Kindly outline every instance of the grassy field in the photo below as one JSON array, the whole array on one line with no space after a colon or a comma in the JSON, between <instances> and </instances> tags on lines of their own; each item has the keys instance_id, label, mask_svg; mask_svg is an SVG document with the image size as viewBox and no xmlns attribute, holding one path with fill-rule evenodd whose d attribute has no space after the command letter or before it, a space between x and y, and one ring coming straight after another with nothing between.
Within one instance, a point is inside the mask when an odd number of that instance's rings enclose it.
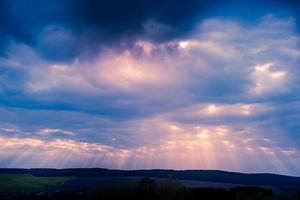
<instances>
[{"instance_id":1,"label":"grassy field","mask_svg":"<svg viewBox=\"0 0 300 200\"><path fill-rule=\"evenodd\" d=\"M28 192L38 190L44 188L44 186L53 186L60 185L64 184L67 180L73 179L73 177L36 177L30 174L0 174L0 192L9 192L16 191L19 189L22 191L24 191Z\"/></svg>"}]
</instances>

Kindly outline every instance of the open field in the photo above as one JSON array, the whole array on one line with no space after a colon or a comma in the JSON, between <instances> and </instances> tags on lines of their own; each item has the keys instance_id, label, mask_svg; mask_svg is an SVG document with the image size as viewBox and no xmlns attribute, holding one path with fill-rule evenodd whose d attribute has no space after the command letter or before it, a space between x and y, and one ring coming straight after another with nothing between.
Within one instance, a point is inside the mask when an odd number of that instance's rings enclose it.
<instances>
[{"instance_id":1,"label":"open field","mask_svg":"<svg viewBox=\"0 0 300 200\"><path fill-rule=\"evenodd\" d=\"M19 190L24 191L31 192L29 191L34 191L42 189L46 186L57 186L62 185L68 180L70 180L74 178L72 177L37 177L30 174L0 174L0 192L11 192Z\"/></svg>"},{"instance_id":2,"label":"open field","mask_svg":"<svg viewBox=\"0 0 300 200\"><path fill-rule=\"evenodd\" d=\"M125 185L127 189L128 188L133 188L138 186L140 182L140 180L144 177L140 177L136 176L137 177L78 177L71 180L65 183L62 187L65 188L70 189L74 189L74 188L78 189L82 187L91 188L111 187L114 188L124 188ZM223 188L227 189L244 186L248 186L247 185L239 184L234 184L218 182L199 181L181 180L175 180L178 185L178 186L192 188ZM168 179L164 178L159 178L151 177L151 179L155 180L156 183L160 185L164 184Z\"/></svg>"}]
</instances>

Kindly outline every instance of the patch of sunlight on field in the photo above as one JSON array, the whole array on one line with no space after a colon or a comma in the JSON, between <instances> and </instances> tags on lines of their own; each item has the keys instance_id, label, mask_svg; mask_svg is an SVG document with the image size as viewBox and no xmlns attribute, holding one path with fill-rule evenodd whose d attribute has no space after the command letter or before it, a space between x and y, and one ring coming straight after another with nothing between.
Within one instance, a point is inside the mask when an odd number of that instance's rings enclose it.
<instances>
[{"instance_id":1,"label":"patch of sunlight on field","mask_svg":"<svg viewBox=\"0 0 300 200\"><path fill-rule=\"evenodd\" d=\"M55 186L62 185L67 181L73 179L73 177L40 177L34 176L30 174L0 174L0 192L10 192L19 190L24 191L33 191L37 190L42 189L46 186Z\"/></svg>"}]
</instances>

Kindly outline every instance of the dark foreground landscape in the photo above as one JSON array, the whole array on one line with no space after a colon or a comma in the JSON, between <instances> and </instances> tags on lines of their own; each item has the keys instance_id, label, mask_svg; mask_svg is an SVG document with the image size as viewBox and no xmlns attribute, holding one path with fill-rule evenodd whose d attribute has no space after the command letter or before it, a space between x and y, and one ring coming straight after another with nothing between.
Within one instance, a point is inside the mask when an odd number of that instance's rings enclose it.
<instances>
[{"instance_id":1,"label":"dark foreground landscape","mask_svg":"<svg viewBox=\"0 0 300 200\"><path fill-rule=\"evenodd\" d=\"M120 170L96 169L0 169L0 199L72 199L155 199L190 200L188 199L209 200L252 200L293 199L300 200L300 177L295 177L271 174L246 174L222 171L204 170L186 170L182 171L170 170L134 170L130 171Z\"/></svg>"}]
</instances>

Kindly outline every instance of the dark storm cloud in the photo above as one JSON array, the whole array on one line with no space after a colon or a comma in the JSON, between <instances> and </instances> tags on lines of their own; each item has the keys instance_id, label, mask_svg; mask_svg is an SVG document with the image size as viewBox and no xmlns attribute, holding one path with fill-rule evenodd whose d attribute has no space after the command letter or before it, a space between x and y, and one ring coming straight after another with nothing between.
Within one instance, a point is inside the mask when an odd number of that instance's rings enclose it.
<instances>
[{"instance_id":1,"label":"dark storm cloud","mask_svg":"<svg viewBox=\"0 0 300 200\"><path fill-rule=\"evenodd\" d=\"M195 22L195 19L206 14L217 6L216 1L198 0L193 0L188 2L181 0L149 1L151 0L133 0L121 1L117 0L107 1L85 0L71 1L57 1L19 0L13 1L5 0L0 3L0 21L2 36L9 36L18 42L23 42L38 49L41 54L46 58L57 60L61 60L73 58L82 50L91 50L103 43L114 44L125 38L129 42L144 31L143 23L147 20L151 19L163 24L172 27L172 31L164 32L160 34L153 35L149 39L158 41L170 39L188 32ZM57 47L61 47L59 52ZM2 47L6 45L1 44Z\"/></svg>"},{"instance_id":2,"label":"dark storm cloud","mask_svg":"<svg viewBox=\"0 0 300 200\"><path fill-rule=\"evenodd\" d=\"M187 2L183 0L127 0L123 1L117 0L85 0L71 1L48 0L44 1L32 0L16 0L14 1L4 0L0 2L0 35L2 39L0 42L0 51L3 55L8 40L13 40L24 43L34 48L45 58L50 60L65 61L71 60L81 54L90 57L93 52L97 52L104 45L111 45L117 48L130 46L138 37L147 37L148 40L159 42L169 40L177 37L181 37L188 33L199 20L209 16L221 16L230 17L234 16L240 19L257 19L266 13L275 11L281 14L291 13L298 16L300 5L297 1L273 1L269 0L263 1L244 1L228 0L224 1L192 0ZM149 20L165 25L166 29L162 30L155 30L158 27L149 25L145 28L145 24ZM145 34L145 29L158 31L154 34Z\"/></svg>"},{"instance_id":3,"label":"dark storm cloud","mask_svg":"<svg viewBox=\"0 0 300 200\"><path fill-rule=\"evenodd\" d=\"M108 0L99 1L93 0L63 1L53 0L55 1L20 0L12 1L4 0L1 5L2 21L7 31L11 33L18 38L27 41L32 40L33 32L37 29L49 24L62 24L71 26L74 29L79 29L86 27L96 30L102 30L113 35L111 36L122 34L126 32L131 33L135 32L141 29L141 25L147 18L152 18L161 22L177 26L188 25L193 17L205 14L215 3L215 1L199 0L194 0L187 2L180 0L171 1L171 0L160 1L156 0L155 1L143 0L145 1L133 0L121 1L117 0L107 1Z\"/></svg>"}]
</instances>

